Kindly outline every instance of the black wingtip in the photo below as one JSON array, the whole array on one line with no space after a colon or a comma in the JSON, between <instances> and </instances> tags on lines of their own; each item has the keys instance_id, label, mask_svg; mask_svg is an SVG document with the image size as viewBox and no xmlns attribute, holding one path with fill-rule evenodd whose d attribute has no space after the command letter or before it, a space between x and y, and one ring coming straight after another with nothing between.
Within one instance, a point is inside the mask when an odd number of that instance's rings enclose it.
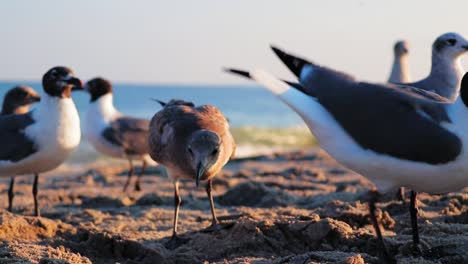
<instances>
[{"instance_id":1,"label":"black wingtip","mask_svg":"<svg viewBox=\"0 0 468 264\"><path fill-rule=\"evenodd\" d=\"M246 71L238 69L232 68L223 68L223 69L225 72L234 74L242 76L246 78L251 79L250 73Z\"/></svg>"},{"instance_id":2,"label":"black wingtip","mask_svg":"<svg viewBox=\"0 0 468 264\"><path fill-rule=\"evenodd\" d=\"M305 65L312 64L306 60L289 54L285 52L273 45L269 45L273 51L289 69L290 69L299 79L301 74L302 70Z\"/></svg>"},{"instance_id":3,"label":"black wingtip","mask_svg":"<svg viewBox=\"0 0 468 264\"><path fill-rule=\"evenodd\" d=\"M151 98L151 100L152 100L159 103L162 107L166 106L167 104L167 103L154 98Z\"/></svg>"}]
</instances>

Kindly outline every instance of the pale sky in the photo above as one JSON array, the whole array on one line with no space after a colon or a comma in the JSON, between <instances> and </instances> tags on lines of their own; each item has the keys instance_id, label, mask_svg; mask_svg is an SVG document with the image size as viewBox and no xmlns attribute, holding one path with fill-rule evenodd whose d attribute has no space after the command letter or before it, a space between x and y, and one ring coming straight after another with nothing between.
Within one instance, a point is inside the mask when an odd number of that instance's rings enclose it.
<instances>
[{"instance_id":1,"label":"pale sky","mask_svg":"<svg viewBox=\"0 0 468 264\"><path fill-rule=\"evenodd\" d=\"M430 50L433 40L442 33L453 31L468 37L468 1L351 0L347 1L327 0L282 1L278 0L132 0L86 0L74 1L52 0L13 0L0 2L0 80L40 80L44 72L55 65L68 65L84 80L99 75L117 82L156 83L188 83L203 84L248 83L240 79L221 73L221 67L228 66L251 68L261 66L285 77L292 77L269 49L269 44L273 43L287 50L304 56L318 63L351 73L362 79L374 81L386 81L390 71L393 43L399 39L408 39L411 44L410 65L413 79L419 79L428 73L430 66Z\"/></svg>"}]
</instances>

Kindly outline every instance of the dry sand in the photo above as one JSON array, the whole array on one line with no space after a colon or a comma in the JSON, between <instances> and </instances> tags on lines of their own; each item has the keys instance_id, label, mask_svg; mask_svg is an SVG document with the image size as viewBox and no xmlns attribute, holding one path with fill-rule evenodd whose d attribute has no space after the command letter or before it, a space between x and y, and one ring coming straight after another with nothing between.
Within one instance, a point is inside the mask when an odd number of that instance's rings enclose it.
<instances>
[{"instance_id":1,"label":"dry sand","mask_svg":"<svg viewBox=\"0 0 468 264\"><path fill-rule=\"evenodd\" d=\"M208 201L203 188L196 189L193 181L181 183L182 200L179 227L180 234L187 242L174 250L165 249L164 243L170 238L173 214L173 184L152 167L145 176L142 192L122 192L126 169L125 163L98 166L93 173L87 173L88 168L82 168L79 173L61 172L59 177L44 175L40 181L40 202L42 209L42 218L32 217L31 177L18 177L16 186L15 215L0 209L0 263L355 263L380 263L377 257L379 250L367 213L365 194L372 185L363 178L342 168L319 149L308 152L286 153L231 162L214 183L215 202L218 214L227 227L221 231L205 232L211 221ZM420 230L424 248L421 256L415 257L410 253L411 231L407 206L393 199L393 193L383 197L378 214L385 230L386 241L392 253L396 254L399 263L468 263L468 195L465 191L443 195L420 194ZM7 200L7 179L2 179L0 207L5 208Z\"/></svg>"}]
</instances>

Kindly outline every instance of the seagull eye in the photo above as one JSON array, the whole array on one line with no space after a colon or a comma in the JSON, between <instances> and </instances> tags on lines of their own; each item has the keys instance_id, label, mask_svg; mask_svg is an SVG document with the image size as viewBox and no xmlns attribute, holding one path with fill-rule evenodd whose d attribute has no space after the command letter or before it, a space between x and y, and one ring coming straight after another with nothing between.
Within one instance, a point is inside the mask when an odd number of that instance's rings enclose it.
<instances>
[{"instance_id":1,"label":"seagull eye","mask_svg":"<svg viewBox=\"0 0 468 264\"><path fill-rule=\"evenodd\" d=\"M456 43L457 42L456 39L448 39L447 42L452 46L454 46Z\"/></svg>"},{"instance_id":2,"label":"seagull eye","mask_svg":"<svg viewBox=\"0 0 468 264\"><path fill-rule=\"evenodd\" d=\"M213 155L213 156L217 154L219 150L219 148L215 148L212 152L211 155Z\"/></svg>"}]
</instances>

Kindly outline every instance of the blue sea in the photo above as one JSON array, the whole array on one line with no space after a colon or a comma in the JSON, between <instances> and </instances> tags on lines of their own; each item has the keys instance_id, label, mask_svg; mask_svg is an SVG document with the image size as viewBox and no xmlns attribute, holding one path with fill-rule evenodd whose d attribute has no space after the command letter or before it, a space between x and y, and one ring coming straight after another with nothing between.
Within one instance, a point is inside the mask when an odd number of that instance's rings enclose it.
<instances>
[{"instance_id":1,"label":"blue sea","mask_svg":"<svg viewBox=\"0 0 468 264\"><path fill-rule=\"evenodd\" d=\"M202 85L128 84L114 84L114 104L118 110L127 115L150 119L153 115L161 109L160 105L152 100L153 98L165 101L175 98L191 101L197 105L210 104L219 108L229 120L235 137L239 147L239 156L245 156L285 148L298 148L313 145L313 139L299 116L283 103L261 87L253 85ZM94 159L100 156L87 144L86 139L83 139L82 145L72 158L72 162L86 161L90 158ZM89 102L89 95L84 92L73 92L73 97L81 117L85 116ZM12 87L18 84L29 85L42 94L42 85L38 82L0 82L0 99Z\"/></svg>"}]
</instances>

